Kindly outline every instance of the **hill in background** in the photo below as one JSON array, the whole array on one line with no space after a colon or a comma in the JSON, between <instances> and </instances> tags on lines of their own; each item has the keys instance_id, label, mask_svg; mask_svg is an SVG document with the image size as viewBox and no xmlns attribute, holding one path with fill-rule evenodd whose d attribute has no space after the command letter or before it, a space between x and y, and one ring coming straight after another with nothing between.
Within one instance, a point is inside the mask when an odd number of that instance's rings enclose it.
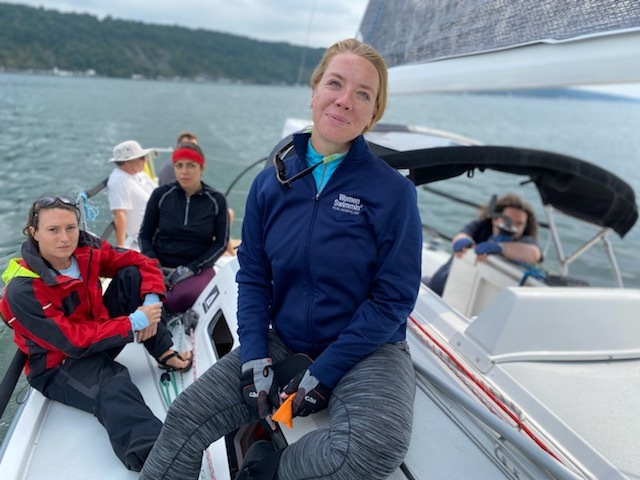
<instances>
[{"instance_id":1,"label":"hill in background","mask_svg":"<svg viewBox=\"0 0 640 480\"><path fill-rule=\"evenodd\" d=\"M268 84L281 84L308 83L312 71L324 52L322 48L308 49L286 43L265 42L234 35L199 29L195 30L183 27L157 25L114 19L108 16L102 20L87 14L63 13L57 11L12 4L0 3L0 70L17 71L35 70L39 71L80 72L108 77L143 78L181 78ZM301 58L305 58L305 64L301 70Z\"/></svg>"}]
</instances>

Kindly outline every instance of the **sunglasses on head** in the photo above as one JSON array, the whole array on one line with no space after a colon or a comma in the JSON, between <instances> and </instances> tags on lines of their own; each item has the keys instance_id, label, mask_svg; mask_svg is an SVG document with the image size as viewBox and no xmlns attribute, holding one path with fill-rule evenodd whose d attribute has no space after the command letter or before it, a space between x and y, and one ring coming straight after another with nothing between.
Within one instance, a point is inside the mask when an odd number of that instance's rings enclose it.
<instances>
[{"instance_id":1,"label":"sunglasses on head","mask_svg":"<svg viewBox=\"0 0 640 480\"><path fill-rule=\"evenodd\" d=\"M52 206L57 203L71 206L76 207L76 202L68 197L62 196L44 196L35 201L33 205L34 207L38 206L39 207L48 207Z\"/></svg>"},{"instance_id":2,"label":"sunglasses on head","mask_svg":"<svg viewBox=\"0 0 640 480\"><path fill-rule=\"evenodd\" d=\"M32 206L31 211L31 223L35 225L39 210L43 208L47 209L47 208L66 205L74 208L78 216L79 212L76 201L64 196L43 196L35 201Z\"/></svg>"}]
</instances>

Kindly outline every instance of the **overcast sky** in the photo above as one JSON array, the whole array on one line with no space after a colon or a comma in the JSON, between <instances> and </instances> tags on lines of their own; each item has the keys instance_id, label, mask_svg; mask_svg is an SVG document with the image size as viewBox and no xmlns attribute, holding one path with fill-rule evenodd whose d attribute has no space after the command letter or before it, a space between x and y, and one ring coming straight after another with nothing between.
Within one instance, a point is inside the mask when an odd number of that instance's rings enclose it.
<instances>
[{"instance_id":1,"label":"overcast sky","mask_svg":"<svg viewBox=\"0 0 640 480\"><path fill-rule=\"evenodd\" d=\"M367 4L367 0L163 0L1 0L8 3L38 6L65 12L89 13L102 19L108 15L114 18L160 24L176 25L230 33L268 41L283 41L302 46L327 47L338 40L355 36Z\"/></svg>"}]
</instances>

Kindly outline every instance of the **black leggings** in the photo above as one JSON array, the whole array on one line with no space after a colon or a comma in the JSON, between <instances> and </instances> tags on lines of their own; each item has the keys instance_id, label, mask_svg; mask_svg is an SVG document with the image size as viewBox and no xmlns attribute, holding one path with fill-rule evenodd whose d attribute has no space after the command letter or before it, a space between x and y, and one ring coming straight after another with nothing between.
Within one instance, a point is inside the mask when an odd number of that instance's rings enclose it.
<instances>
[{"instance_id":1,"label":"black leggings","mask_svg":"<svg viewBox=\"0 0 640 480\"><path fill-rule=\"evenodd\" d=\"M31 385L48 398L94 414L107 431L113 450L126 467L131 470L140 471L144 462L161 430L162 422L156 418L146 404L139 390L132 382L127 368L114 360L123 348L117 348L86 357L74 359L69 358L60 366L30 380ZM139 305L140 277L137 267L128 267L123 269L113 278L109 287L105 293L103 300L112 317L131 314ZM151 355L157 358L172 346L171 336L165 325L160 321L156 336L144 342L144 346Z\"/></svg>"}]
</instances>

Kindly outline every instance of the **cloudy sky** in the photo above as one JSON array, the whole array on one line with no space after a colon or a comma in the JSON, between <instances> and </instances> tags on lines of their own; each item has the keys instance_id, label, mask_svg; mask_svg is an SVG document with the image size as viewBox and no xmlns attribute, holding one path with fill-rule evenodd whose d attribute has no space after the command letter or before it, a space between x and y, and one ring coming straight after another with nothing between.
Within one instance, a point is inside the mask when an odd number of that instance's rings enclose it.
<instances>
[{"instance_id":1,"label":"cloudy sky","mask_svg":"<svg viewBox=\"0 0 640 480\"><path fill-rule=\"evenodd\" d=\"M366 0L162 0L1 0L7 3L39 6L64 12L88 13L103 18L108 15L119 19L206 29L235 34L268 41L283 41L298 45L306 45L314 47L327 47L338 40L355 36L368 1Z\"/></svg>"}]
</instances>

